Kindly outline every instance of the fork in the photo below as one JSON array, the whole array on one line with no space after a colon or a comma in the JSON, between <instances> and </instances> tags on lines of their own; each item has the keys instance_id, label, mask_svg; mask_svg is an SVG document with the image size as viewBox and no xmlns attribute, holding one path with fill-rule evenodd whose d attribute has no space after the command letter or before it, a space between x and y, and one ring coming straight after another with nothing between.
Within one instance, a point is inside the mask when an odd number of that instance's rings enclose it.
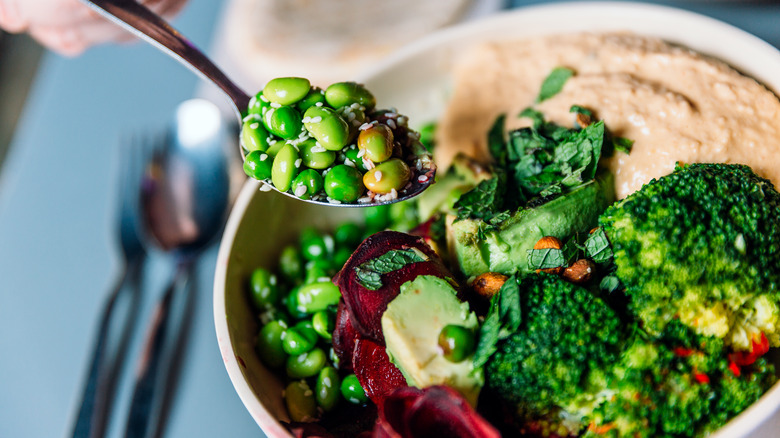
<instances>
[{"instance_id":1,"label":"fork","mask_svg":"<svg viewBox=\"0 0 780 438\"><path fill-rule=\"evenodd\" d=\"M141 295L142 268L146 253L142 244L140 230L141 219L139 208L142 176L147 162L152 158L148 140L134 135L129 140L121 141L119 155L118 208L116 219L116 231L122 259L122 270L104 304L91 356L86 382L82 392L80 406L72 433L73 438L90 438L104 436L118 379L138 312Z\"/></svg>"}]
</instances>

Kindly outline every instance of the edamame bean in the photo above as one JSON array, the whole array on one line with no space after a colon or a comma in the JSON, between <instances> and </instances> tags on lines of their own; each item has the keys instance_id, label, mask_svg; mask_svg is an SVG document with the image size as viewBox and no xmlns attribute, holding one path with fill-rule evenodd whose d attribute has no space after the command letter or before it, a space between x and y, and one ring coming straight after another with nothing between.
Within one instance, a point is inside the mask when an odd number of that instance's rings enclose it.
<instances>
[{"instance_id":1,"label":"edamame bean","mask_svg":"<svg viewBox=\"0 0 780 438\"><path fill-rule=\"evenodd\" d=\"M365 172L368 170L365 165L361 157L358 157L359 151L357 147L352 146L344 152L345 158L344 164L348 165L352 165L349 167L354 167L360 171Z\"/></svg>"},{"instance_id":2,"label":"edamame bean","mask_svg":"<svg viewBox=\"0 0 780 438\"><path fill-rule=\"evenodd\" d=\"M448 361L455 362L461 362L473 353L475 346L475 337L472 330L463 326L450 324L445 326L441 331L438 340L438 344L441 349L443 355Z\"/></svg>"},{"instance_id":3,"label":"edamame bean","mask_svg":"<svg viewBox=\"0 0 780 438\"><path fill-rule=\"evenodd\" d=\"M287 191L291 186L294 179L298 172L300 164L298 153L294 146L290 144L285 144L274 158L271 174L271 178L274 185L277 189L283 192Z\"/></svg>"},{"instance_id":4,"label":"edamame bean","mask_svg":"<svg viewBox=\"0 0 780 438\"><path fill-rule=\"evenodd\" d=\"M344 247L339 247L334 253L332 258L334 266L336 270L340 270L348 260L351 256L353 252L350 248Z\"/></svg>"},{"instance_id":5,"label":"edamame bean","mask_svg":"<svg viewBox=\"0 0 780 438\"><path fill-rule=\"evenodd\" d=\"M264 309L259 315L260 322L263 326L268 324L271 322L276 321L285 325L285 328L289 322L290 318L286 311L278 307L274 306L269 308Z\"/></svg>"},{"instance_id":6,"label":"edamame bean","mask_svg":"<svg viewBox=\"0 0 780 438\"><path fill-rule=\"evenodd\" d=\"M350 248L356 248L362 240L362 230L360 226L354 223L346 222L337 226L333 234L336 244Z\"/></svg>"},{"instance_id":7,"label":"edamame bean","mask_svg":"<svg viewBox=\"0 0 780 438\"><path fill-rule=\"evenodd\" d=\"M357 144L359 149L364 151L364 156L373 162L378 163L386 161L392 156L394 137L392 131L388 126L379 124L373 125L359 132Z\"/></svg>"},{"instance_id":8,"label":"edamame bean","mask_svg":"<svg viewBox=\"0 0 780 438\"><path fill-rule=\"evenodd\" d=\"M316 331L313 327L313 323L311 319L305 319L299 322L292 326L307 338L307 339L312 340L316 343L317 339L318 339L318 335Z\"/></svg>"},{"instance_id":9,"label":"edamame bean","mask_svg":"<svg viewBox=\"0 0 780 438\"><path fill-rule=\"evenodd\" d=\"M362 404L367 403L368 399L360 383L355 374L352 374L345 376L341 383L340 387L343 397L350 402L356 404Z\"/></svg>"},{"instance_id":10,"label":"edamame bean","mask_svg":"<svg viewBox=\"0 0 780 438\"><path fill-rule=\"evenodd\" d=\"M302 118L300 112L289 106L282 106L277 108L271 107L263 115L262 120L265 127L269 132L279 137L286 139L294 139L300 135L302 127Z\"/></svg>"},{"instance_id":11,"label":"edamame bean","mask_svg":"<svg viewBox=\"0 0 780 438\"><path fill-rule=\"evenodd\" d=\"M317 143L317 141L313 139L309 139L299 144L300 156L304 165L312 169L325 169L331 166L336 161L336 152L327 150Z\"/></svg>"},{"instance_id":12,"label":"edamame bean","mask_svg":"<svg viewBox=\"0 0 780 438\"><path fill-rule=\"evenodd\" d=\"M315 418L317 405L315 394L304 380L291 382L285 389L285 401L290 419L296 422L310 422Z\"/></svg>"},{"instance_id":13,"label":"edamame bean","mask_svg":"<svg viewBox=\"0 0 780 438\"><path fill-rule=\"evenodd\" d=\"M275 275L268 270L263 268L257 268L252 273L250 277L250 289L252 298L255 305L258 309L262 309L271 307L279 301L280 295L277 285L277 279Z\"/></svg>"},{"instance_id":14,"label":"edamame bean","mask_svg":"<svg viewBox=\"0 0 780 438\"><path fill-rule=\"evenodd\" d=\"M260 118L270 106L270 102L267 98L263 96L263 92L261 90L250 100L247 111L247 118L244 119L244 122L251 118Z\"/></svg>"},{"instance_id":15,"label":"edamame bean","mask_svg":"<svg viewBox=\"0 0 780 438\"><path fill-rule=\"evenodd\" d=\"M325 98L324 91L317 87L312 87L304 98L296 104L297 108L302 112L305 112L309 107L315 106L319 103L324 104L326 103Z\"/></svg>"},{"instance_id":16,"label":"edamame bean","mask_svg":"<svg viewBox=\"0 0 780 438\"><path fill-rule=\"evenodd\" d=\"M269 133L264 127L260 119L251 119L243 123L241 134L241 143L246 150L250 152L257 150L262 151L266 151L269 146Z\"/></svg>"},{"instance_id":17,"label":"edamame bean","mask_svg":"<svg viewBox=\"0 0 780 438\"><path fill-rule=\"evenodd\" d=\"M304 318L308 315L299 309L297 301L297 291L299 287L294 287L282 300L288 312L292 318L296 319L300 319Z\"/></svg>"},{"instance_id":18,"label":"edamame bean","mask_svg":"<svg viewBox=\"0 0 780 438\"><path fill-rule=\"evenodd\" d=\"M315 313L312 318L312 325L313 329L319 336L328 341L332 340L332 334L335 327L335 313L329 310L323 310Z\"/></svg>"},{"instance_id":19,"label":"edamame bean","mask_svg":"<svg viewBox=\"0 0 780 438\"><path fill-rule=\"evenodd\" d=\"M300 233L300 239L301 251L304 259L311 261L321 259L326 257L328 248L323 235L314 228L312 227L307 227Z\"/></svg>"},{"instance_id":20,"label":"edamame bean","mask_svg":"<svg viewBox=\"0 0 780 438\"><path fill-rule=\"evenodd\" d=\"M304 282L304 285L326 281L330 281L330 277L328 273L328 268L330 268L330 263L323 259L316 261L321 262L325 263L311 263L307 266L306 270L306 274ZM327 267L321 265L328 264L328 267Z\"/></svg>"},{"instance_id":21,"label":"edamame bean","mask_svg":"<svg viewBox=\"0 0 780 438\"><path fill-rule=\"evenodd\" d=\"M310 330L305 327L291 327L285 331L282 337L282 347L285 353L294 356L299 355L311 350L315 346L317 339L317 333L312 329Z\"/></svg>"},{"instance_id":22,"label":"edamame bean","mask_svg":"<svg viewBox=\"0 0 780 438\"><path fill-rule=\"evenodd\" d=\"M278 368L285 364L287 359L287 355L283 348L282 339L284 333L286 329L286 324L279 321L272 321L262 327L256 341L256 348L261 359L269 368Z\"/></svg>"},{"instance_id":23,"label":"edamame bean","mask_svg":"<svg viewBox=\"0 0 780 438\"><path fill-rule=\"evenodd\" d=\"M314 313L328 308L328 306L336 305L341 297L338 287L329 281L306 284L297 290L297 300L299 309L308 313Z\"/></svg>"},{"instance_id":24,"label":"edamame bean","mask_svg":"<svg viewBox=\"0 0 780 438\"><path fill-rule=\"evenodd\" d=\"M328 104L334 108L338 108L355 103L357 103L368 109L373 108L376 104L376 100L370 91L361 84L354 82L340 82L329 85L325 92L325 97Z\"/></svg>"},{"instance_id":25,"label":"edamame bean","mask_svg":"<svg viewBox=\"0 0 780 438\"><path fill-rule=\"evenodd\" d=\"M345 202L350 203L356 201L364 193L365 188L362 182L362 174L355 168L343 164L334 166L327 174L324 181L324 188L326 193L330 198L340 202Z\"/></svg>"},{"instance_id":26,"label":"edamame bean","mask_svg":"<svg viewBox=\"0 0 780 438\"><path fill-rule=\"evenodd\" d=\"M271 156L265 152L255 150L246 155L243 165L243 169L248 176L255 179L262 180L267 179L271 177L273 160Z\"/></svg>"},{"instance_id":27,"label":"edamame bean","mask_svg":"<svg viewBox=\"0 0 780 438\"><path fill-rule=\"evenodd\" d=\"M392 158L378 165L373 169L366 172L363 177L363 182L366 188L376 193L383 194L387 194L394 190L399 191L411 180L411 171L407 164L398 158Z\"/></svg>"},{"instance_id":28,"label":"edamame bean","mask_svg":"<svg viewBox=\"0 0 780 438\"><path fill-rule=\"evenodd\" d=\"M323 187L323 179L319 173L313 169L306 169L297 175L293 182L291 188L294 195L302 199L310 199L314 196L322 191Z\"/></svg>"},{"instance_id":29,"label":"edamame bean","mask_svg":"<svg viewBox=\"0 0 780 438\"><path fill-rule=\"evenodd\" d=\"M284 141L280 141L276 140L269 144L269 148L266 151L269 156L274 157L275 157L282 148L288 144Z\"/></svg>"},{"instance_id":30,"label":"edamame bean","mask_svg":"<svg viewBox=\"0 0 780 438\"><path fill-rule=\"evenodd\" d=\"M340 396L340 380L337 370L333 367L327 366L322 369L318 376L315 387L315 397L319 406L326 412L332 410L338 403Z\"/></svg>"},{"instance_id":31,"label":"edamame bean","mask_svg":"<svg viewBox=\"0 0 780 438\"><path fill-rule=\"evenodd\" d=\"M305 97L309 93L310 87L310 80L298 77L282 77L270 80L265 86L263 90L263 95L272 102L282 105L292 105Z\"/></svg>"},{"instance_id":32,"label":"edamame bean","mask_svg":"<svg viewBox=\"0 0 780 438\"><path fill-rule=\"evenodd\" d=\"M333 110L329 108L313 106L306 110L303 119L305 127L309 132L325 149L333 151L338 151L348 144L349 136L349 127L346 121Z\"/></svg>"},{"instance_id":33,"label":"edamame bean","mask_svg":"<svg viewBox=\"0 0 780 438\"><path fill-rule=\"evenodd\" d=\"M327 362L327 357L324 351L319 348L314 348L314 349L296 356L287 357L286 366L287 375L292 378L307 378L317 375Z\"/></svg>"},{"instance_id":34,"label":"edamame bean","mask_svg":"<svg viewBox=\"0 0 780 438\"><path fill-rule=\"evenodd\" d=\"M300 279L304 273L304 267L300 252L297 245L288 245L283 248L279 258L279 270L286 280L293 282Z\"/></svg>"}]
</instances>

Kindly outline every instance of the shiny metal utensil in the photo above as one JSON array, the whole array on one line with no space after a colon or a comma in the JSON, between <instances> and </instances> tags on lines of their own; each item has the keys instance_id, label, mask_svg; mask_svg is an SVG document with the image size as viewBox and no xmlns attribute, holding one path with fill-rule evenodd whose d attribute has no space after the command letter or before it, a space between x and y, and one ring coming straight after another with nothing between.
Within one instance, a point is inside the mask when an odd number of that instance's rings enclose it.
<instances>
[{"instance_id":1,"label":"shiny metal utensil","mask_svg":"<svg viewBox=\"0 0 780 438\"><path fill-rule=\"evenodd\" d=\"M156 306L140 360L126 428L126 437L158 437L164 425L170 397L173 393L186 344L195 298L195 290L191 288L191 279L198 257L220 232L225 222L230 201L230 183L227 152L236 144L235 130L223 120L217 107L205 100L195 99L183 103L178 108L173 129L169 131L147 172L142 193L141 210L149 241L173 256L176 266L175 274Z\"/></svg>"},{"instance_id":2,"label":"shiny metal utensil","mask_svg":"<svg viewBox=\"0 0 780 438\"><path fill-rule=\"evenodd\" d=\"M102 437L106 428L118 378L120 374L130 335L136 320L141 296L140 288L142 267L146 254L139 235L140 219L140 184L146 162L151 158L147 140L135 136L131 141L121 143L119 157L119 177L117 228L122 260L120 276L106 300L101 317L91 357L87 379L81 398L80 407L72 433L73 438Z\"/></svg>"},{"instance_id":3,"label":"shiny metal utensil","mask_svg":"<svg viewBox=\"0 0 780 438\"><path fill-rule=\"evenodd\" d=\"M243 121L242 114L248 106L250 97L227 77L213 62L167 22L134 0L80 0L95 11L158 48L183 64L207 81L213 83L228 96L240 125ZM263 186L300 201L333 207L367 207L398 202L412 198L421 193L434 182L435 166L431 160L425 160L424 171L428 176L421 181L415 178L411 182L411 186L404 195L386 202L365 204L358 203L334 204L324 200L304 200L291 193L281 192L269 183ZM244 149L239 147L243 158Z\"/></svg>"}]
</instances>

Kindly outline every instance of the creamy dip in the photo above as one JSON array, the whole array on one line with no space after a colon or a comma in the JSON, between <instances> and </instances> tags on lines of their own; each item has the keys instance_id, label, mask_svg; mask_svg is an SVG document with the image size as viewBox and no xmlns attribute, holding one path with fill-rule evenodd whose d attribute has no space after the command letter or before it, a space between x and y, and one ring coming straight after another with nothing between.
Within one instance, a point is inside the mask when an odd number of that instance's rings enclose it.
<instances>
[{"instance_id":1,"label":"creamy dip","mask_svg":"<svg viewBox=\"0 0 780 438\"><path fill-rule=\"evenodd\" d=\"M486 133L499 114L506 113L510 129L528 125L529 120L513 117L523 109L533 105L542 81L556 66L565 66L577 72L557 95L535 106L550 120L564 126L573 126L573 115L568 111L573 104L589 108L614 134L636 141L630 154L618 152L604 164L616 175L617 193L621 199L639 188L650 179L668 174L673 170L675 162L716 162L745 164L780 187L780 101L778 97L762 85L721 62L657 39L627 34L573 34L481 45L464 54L454 72L454 86L452 98L440 122L437 136L444 165L457 150L479 157L486 155Z\"/></svg>"}]
</instances>

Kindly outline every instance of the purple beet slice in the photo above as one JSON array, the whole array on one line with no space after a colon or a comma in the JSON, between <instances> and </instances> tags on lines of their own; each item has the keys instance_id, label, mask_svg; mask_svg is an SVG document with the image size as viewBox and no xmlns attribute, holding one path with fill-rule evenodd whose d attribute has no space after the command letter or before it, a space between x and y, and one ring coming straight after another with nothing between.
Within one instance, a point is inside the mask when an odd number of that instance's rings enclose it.
<instances>
[{"instance_id":1,"label":"purple beet slice","mask_svg":"<svg viewBox=\"0 0 780 438\"><path fill-rule=\"evenodd\" d=\"M406 380L401 372L389 359L384 346L366 338L358 338L355 342L355 348L353 356L353 364L354 372L366 394L378 406L386 394L398 388L407 386Z\"/></svg>"},{"instance_id":2,"label":"purple beet slice","mask_svg":"<svg viewBox=\"0 0 780 438\"><path fill-rule=\"evenodd\" d=\"M389 302L398 295L400 286L405 282L413 280L420 275L431 275L444 278L453 276L445 267L441 260L422 238L399 232L385 231L374 234L366 239L353 254L334 280L340 290L347 309L351 315L354 328L363 336L384 345L384 338L381 328L381 318ZM367 289L358 280L356 268L393 250L405 250L413 248L419 250L429 259L425 261L410 263L397 270L381 275L381 287L376 290Z\"/></svg>"},{"instance_id":3,"label":"purple beet slice","mask_svg":"<svg viewBox=\"0 0 780 438\"><path fill-rule=\"evenodd\" d=\"M354 329L349 312L346 308L343 299L339 301L332 341L333 348L335 353L339 359L339 369L350 371L353 369L352 362L352 357L356 340L361 335Z\"/></svg>"},{"instance_id":4,"label":"purple beet slice","mask_svg":"<svg viewBox=\"0 0 780 438\"><path fill-rule=\"evenodd\" d=\"M500 438L500 434L494 427L475 411L457 391L445 386L434 386L423 389L409 387L397 389L391 393L387 394L379 406L379 416L374 432L374 438L417 438L434 436L444 438Z\"/></svg>"}]
</instances>

